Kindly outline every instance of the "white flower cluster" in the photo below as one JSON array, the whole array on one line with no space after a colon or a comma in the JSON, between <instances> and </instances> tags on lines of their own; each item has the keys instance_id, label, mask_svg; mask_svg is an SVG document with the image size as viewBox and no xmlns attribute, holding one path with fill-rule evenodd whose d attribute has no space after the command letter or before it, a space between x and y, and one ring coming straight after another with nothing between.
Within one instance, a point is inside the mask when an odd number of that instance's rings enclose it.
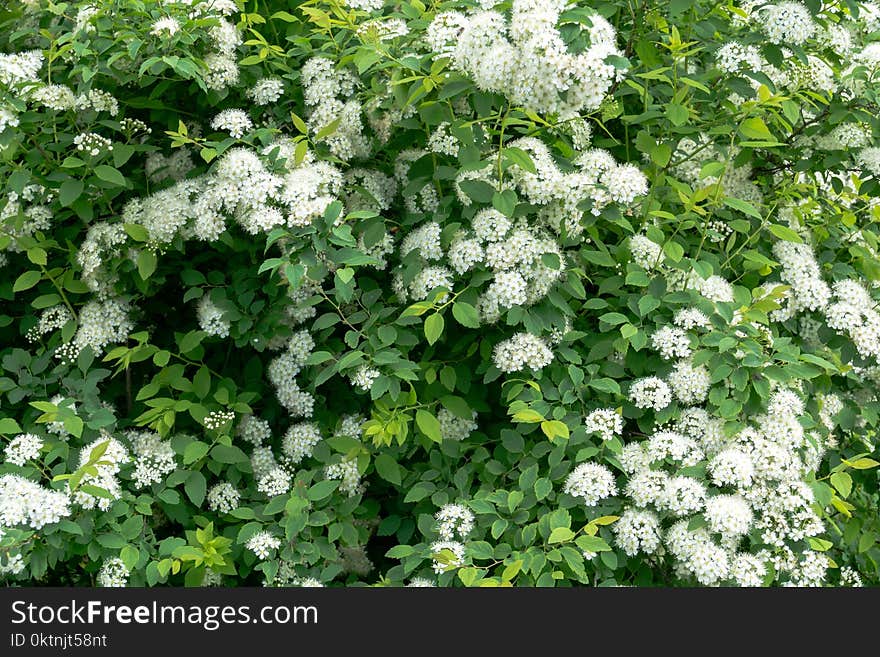
<instances>
[{"instance_id":1,"label":"white flower cluster","mask_svg":"<svg viewBox=\"0 0 880 657\"><path fill-rule=\"evenodd\" d=\"M282 440L282 451L289 465L298 465L303 459L311 456L314 448L317 443L321 441L322 437L320 430L316 424L310 423L300 423L292 425L285 434Z\"/></svg>"},{"instance_id":2,"label":"white flower cluster","mask_svg":"<svg viewBox=\"0 0 880 657\"><path fill-rule=\"evenodd\" d=\"M17 127L20 122L18 116L13 109L7 106L0 105L0 134L8 127Z\"/></svg>"},{"instance_id":3,"label":"white flower cluster","mask_svg":"<svg viewBox=\"0 0 880 657\"><path fill-rule=\"evenodd\" d=\"M119 102L111 93L96 89L92 89L87 92L76 97L75 106L77 110L92 110L96 112L105 112L115 117L119 111ZM133 118L128 121L135 121Z\"/></svg>"},{"instance_id":4,"label":"white flower cluster","mask_svg":"<svg viewBox=\"0 0 880 657\"><path fill-rule=\"evenodd\" d=\"M539 371L553 360L553 353L543 339L529 333L521 332L510 338L497 344L493 351L493 363L501 371L507 373L519 371L527 367L534 371Z\"/></svg>"},{"instance_id":5,"label":"white flower cluster","mask_svg":"<svg viewBox=\"0 0 880 657\"><path fill-rule=\"evenodd\" d=\"M267 531L263 530L257 532L247 540L246 547L253 552L259 559L264 560L270 556L272 550L279 548L281 544L281 540Z\"/></svg>"},{"instance_id":6,"label":"white flower cluster","mask_svg":"<svg viewBox=\"0 0 880 657\"><path fill-rule=\"evenodd\" d=\"M657 412L667 407L672 402L672 392L667 384L663 380L656 377L647 377L638 380L633 383L630 388L629 395L630 399L635 406L639 408L652 408Z\"/></svg>"},{"instance_id":7,"label":"white flower cluster","mask_svg":"<svg viewBox=\"0 0 880 657\"><path fill-rule=\"evenodd\" d=\"M228 0L212 0L199 2L194 8L193 17L200 18L212 18L218 22L210 31L212 51L205 55L204 60L207 70L202 74L207 88L219 91L238 83L240 74L237 62L236 50L241 43L241 36L237 27L225 18L239 11L237 4Z\"/></svg>"},{"instance_id":8,"label":"white flower cluster","mask_svg":"<svg viewBox=\"0 0 880 657\"><path fill-rule=\"evenodd\" d=\"M597 433L603 441L611 440L614 436L622 434L623 428L623 418L615 409L597 409L587 415L584 422L585 430L589 433Z\"/></svg>"},{"instance_id":9,"label":"white flower cluster","mask_svg":"<svg viewBox=\"0 0 880 657\"><path fill-rule=\"evenodd\" d=\"M597 13L590 13L589 26L584 29L589 45L582 52L571 53L557 25L567 4L566 0L513 0L509 22L501 13L493 11L477 11L468 15L457 12L440 12L426 30L426 39L429 46L438 55L450 57L454 68L470 76L481 90L503 94L514 104L538 112L572 116L597 109L613 83L623 73L605 61L609 55L623 56L617 47L615 30L607 20Z\"/></svg>"},{"instance_id":10,"label":"white flower cluster","mask_svg":"<svg viewBox=\"0 0 880 657\"><path fill-rule=\"evenodd\" d=\"M74 109L76 104L76 97L73 91L67 86L58 84L50 84L37 87L28 92L27 97L32 101L49 109L60 112Z\"/></svg>"},{"instance_id":11,"label":"white flower cluster","mask_svg":"<svg viewBox=\"0 0 880 657\"><path fill-rule=\"evenodd\" d=\"M354 93L358 82L357 77L348 69L337 70L332 60L325 57L313 57L304 64L301 71L301 77L305 102L310 110L307 121L309 132L316 136L327 128L331 133L322 136L319 142L325 143L333 155L342 160L347 161L356 157L368 157L370 150L369 142L363 133L362 108ZM331 124L335 124L335 128L330 128Z\"/></svg>"},{"instance_id":12,"label":"white flower cluster","mask_svg":"<svg viewBox=\"0 0 880 657\"><path fill-rule=\"evenodd\" d=\"M656 552L661 543L660 530L660 522L656 514L650 511L638 509L627 509L613 526L617 544L627 555L632 556L640 552L651 554Z\"/></svg>"},{"instance_id":13,"label":"white flower cluster","mask_svg":"<svg viewBox=\"0 0 880 657\"><path fill-rule=\"evenodd\" d=\"M121 497L122 491L117 475L122 466L131 460L128 450L123 444L103 431L101 436L88 445L82 448L80 454L78 468L90 463L96 468L96 474L86 472L80 482L80 486L73 492L72 501L85 509L92 509L97 508L103 511L108 510L114 501ZM82 490L82 485L88 485L103 489L110 497L93 495ZM103 450L99 457L95 452Z\"/></svg>"},{"instance_id":14,"label":"white flower cluster","mask_svg":"<svg viewBox=\"0 0 880 657\"><path fill-rule=\"evenodd\" d=\"M441 540L431 544L430 549L433 556L433 562L432 566L435 573L440 574L453 569L463 566L466 552L466 548L464 544L453 540ZM450 552L451 555L442 554L446 551Z\"/></svg>"},{"instance_id":15,"label":"white flower cluster","mask_svg":"<svg viewBox=\"0 0 880 657\"><path fill-rule=\"evenodd\" d=\"M120 342L124 342L135 326L128 316L130 309L128 301L120 299L108 299L104 301L93 300L87 303L79 310L79 327L73 339L74 344L79 351L86 346L90 346L96 355L100 355L107 344Z\"/></svg>"},{"instance_id":16,"label":"white flower cluster","mask_svg":"<svg viewBox=\"0 0 880 657\"><path fill-rule=\"evenodd\" d=\"M880 314L877 310L877 304L863 285L858 281L850 279L836 282L832 287L834 301L825 308L826 321L829 327L849 336L862 358L880 359Z\"/></svg>"},{"instance_id":17,"label":"white flower cluster","mask_svg":"<svg viewBox=\"0 0 880 657\"><path fill-rule=\"evenodd\" d=\"M11 527L22 525L36 529L55 523L70 514L70 499L66 493L45 488L37 483L15 474L5 474L0 477L0 527Z\"/></svg>"},{"instance_id":18,"label":"white flower cluster","mask_svg":"<svg viewBox=\"0 0 880 657\"><path fill-rule=\"evenodd\" d=\"M240 491L230 482L225 481L212 486L207 492L206 499L210 510L219 513L229 513L239 506L241 495Z\"/></svg>"},{"instance_id":19,"label":"white flower cluster","mask_svg":"<svg viewBox=\"0 0 880 657\"><path fill-rule=\"evenodd\" d=\"M176 468L175 453L170 441L162 439L158 433L150 431L129 431L125 436L131 445L131 449L135 457L135 465L132 477L138 487L143 488L155 483L160 483L166 475L172 472Z\"/></svg>"},{"instance_id":20,"label":"white flower cluster","mask_svg":"<svg viewBox=\"0 0 880 657\"><path fill-rule=\"evenodd\" d=\"M615 528L618 544L627 554L654 553L662 542L675 559L676 571L683 577L693 577L701 584L710 585L729 580L743 586L761 586L767 573L766 562L793 545L822 532L823 527L813 507L815 500L805 478L811 469L807 464L811 441L822 440L817 434L809 438L798 419L805 411L804 402L794 392L779 388L771 397L765 414L754 417L752 424L738 434L725 437L722 421L697 408L685 409L671 430L659 430L646 441L627 444L619 461L629 476L624 494L636 508L625 511ZM764 543L777 550L757 553L738 552L742 539L755 529ZM813 581L821 575L810 573L811 560L805 575L802 567L791 571L791 581ZM707 481L678 470L706 463ZM692 515L702 513L706 525L690 528ZM676 521L667 531L662 530L662 520L668 518ZM642 545L641 535L648 536L647 549Z\"/></svg>"},{"instance_id":21,"label":"white flower cluster","mask_svg":"<svg viewBox=\"0 0 880 657\"><path fill-rule=\"evenodd\" d=\"M332 480L339 480L341 483L339 489L350 497L363 492L363 487L361 484L360 474L356 460L351 459L328 465L325 468L325 478Z\"/></svg>"},{"instance_id":22,"label":"white flower cluster","mask_svg":"<svg viewBox=\"0 0 880 657\"><path fill-rule=\"evenodd\" d=\"M203 420L203 424L207 429L214 430L222 428L227 423L233 421L235 417L235 411L214 410L208 413Z\"/></svg>"},{"instance_id":23,"label":"white flower cluster","mask_svg":"<svg viewBox=\"0 0 880 657\"><path fill-rule=\"evenodd\" d=\"M154 22L151 27L150 34L156 36L172 36L178 32L181 28L180 24L174 17L168 16L163 16Z\"/></svg>"},{"instance_id":24,"label":"white flower cluster","mask_svg":"<svg viewBox=\"0 0 880 657\"><path fill-rule=\"evenodd\" d=\"M43 53L39 50L33 50L19 53L0 53L0 84L11 88L23 83L39 81L39 72L45 60Z\"/></svg>"},{"instance_id":25,"label":"white flower cluster","mask_svg":"<svg viewBox=\"0 0 880 657\"><path fill-rule=\"evenodd\" d=\"M595 506L598 501L617 494L617 487L612 473L608 467L598 463L587 462L579 465L569 474L564 486L564 492L575 497L581 497L585 506Z\"/></svg>"},{"instance_id":26,"label":"white flower cluster","mask_svg":"<svg viewBox=\"0 0 880 657\"><path fill-rule=\"evenodd\" d=\"M113 151L112 141L97 133L89 132L87 133L81 133L74 137L73 142L78 152L84 154L94 157L101 155L105 151Z\"/></svg>"},{"instance_id":27,"label":"white flower cluster","mask_svg":"<svg viewBox=\"0 0 880 657\"><path fill-rule=\"evenodd\" d=\"M294 164L293 151L284 139L265 148L264 155L276 153L279 169L271 173L256 152L242 147L231 148L224 153L211 171L199 177L185 179L148 197L131 199L123 209L123 222L139 224L146 228L151 244L166 245L178 235L213 242L227 229L227 217L233 217L245 232L252 234L266 233L279 226L303 227L322 216L328 205L336 199L343 183L342 173L328 162L316 162L309 152L299 165ZM173 163L171 158L156 162L160 167L171 167Z\"/></svg>"},{"instance_id":28,"label":"white flower cluster","mask_svg":"<svg viewBox=\"0 0 880 657\"><path fill-rule=\"evenodd\" d=\"M263 419L253 415L245 415L240 421L236 430L236 435L240 438L256 447L258 447L271 438L271 429L269 423Z\"/></svg>"},{"instance_id":29,"label":"white flower cluster","mask_svg":"<svg viewBox=\"0 0 880 657\"><path fill-rule=\"evenodd\" d=\"M222 111L213 118L210 125L214 130L223 130L229 133L232 138L240 139L253 128L253 123L248 114L244 110L238 109L227 109Z\"/></svg>"},{"instance_id":30,"label":"white flower cluster","mask_svg":"<svg viewBox=\"0 0 880 657\"><path fill-rule=\"evenodd\" d=\"M690 339L686 332L682 329L677 327L665 326L654 332L651 337L651 342L654 349L658 351L663 358L668 360L674 358L686 358L690 356L692 352L690 344Z\"/></svg>"},{"instance_id":31,"label":"white flower cluster","mask_svg":"<svg viewBox=\"0 0 880 657\"><path fill-rule=\"evenodd\" d=\"M282 466L274 464L270 467L262 471L258 471L258 467L254 467L255 476L257 477L257 490L268 497L273 497L279 495L285 494L290 490L291 482L291 474ZM271 457L274 463L274 456L271 455L271 451L265 452L254 450L254 454L252 457L252 464L255 456L258 461L265 456ZM268 450L268 448L259 448L262 449Z\"/></svg>"},{"instance_id":32,"label":"white flower cluster","mask_svg":"<svg viewBox=\"0 0 880 657\"><path fill-rule=\"evenodd\" d=\"M88 288L102 296L107 296L116 279L116 275L109 273L106 262L120 255L122 246L127 241L128 237L122 224L113 224L102 222L96 222L90 226L76 256L77 261L82 269L82 278Z\"/></svg>"},{"instance_id":33,"label":"white flower cluster","mask_svg":"<svg viewBox=\"0 0 880 657\"><path fill-rule=\"evenodd\" d=\"M263 78L259 80L246 92L248 97L252 99L257 105L269 105L279 100L284 92L284 86L283 81L277 78Z\"/></svg>"},{"instance_id":34,"label":"white flower cluster","mask_svg":"<svg viewBox=\"0 0 880 657\"><path fill-rule=\"evenodd\" d=\"M781 44L801 45L813 36L816 32L817 26L808 8L799 2L784 1L777 4L762 5L754 14L754 18L771 42Z\"/></svg>"},{"instance_id":35,"label":"white flower cluster","mask_svg":"<svg viewBox=\"0 0 880 657\"><path fill-rule=\"evenodd\" d=\"M438 526L438 532L441 539L445 541L453 541L457 535L464 540L474 527L474 514L465 506L461 504L446 504L439 510L435 516Z\"/></svg>"},{"instance_id":36,"label":"white flower cluster","mask_svg":"<svg viewBox=\"0 0 880 657\"><path fill-rule=\"evenodd\" d=\"M112 557L103 562L96 579L98 586L103 587L112 588L110 587L121 588L127 586L130 573L129 569L119 557Z\"/></svg>"},{"instance_id":37,"label":"white flower cluster","mask_svg":"<svg viewBox=\"0 0 880 657\"><path fill-rule=\"evenodd\" d=\"M70 311L65 305L56 305L44 310L41 314L38 324L29 329L26 336L29 341L34 342L44 335L62 327L73 318Z\"/></svg>"},{"instance_id":38,"label":"white flower cluster","mask_svg":"<svg viewBox=\"0 0 880 657\"><path fill-rule=\"evenodd\" d=\"M678 400L686 404L702 403L707 398L711 384L711 376L707 368L701 365L695 366L685 359L675 364L667 377L667 381L673 393Z\"/></svg>"},{"instance_id":39,"label":"white flower cluster","mask_svg":"<svg viewBox=\"0 0 880 657\"><path fill-rule=\"evenodd\" d=\"M311 417L313 412L314 398L310 393L300 389L296 379L315 344L313 339L307 331L302 330L293 334L287 343L285 351L270 362L267 372L269 380L275 388L276 396L280 404L286 408L292 417Z\"/></svg>"},{"instance_id":40,"label":"white flower cluster","mask_svg":"<svg viewBox=\"0 0 880 657\"><path fill-rule=\"evenodd\" d=\"M436 587L436 583L426 578L419 577L415 577L405 586L410 587Z\"/></svg>"},{"instance_id":41,"label":"white flower cluster","mask_svg":"<svg viewBox=\"0 0 880 657\"><path fill-rule=\"evenodd\" d=\"M441 408L437 413L437 419L440 425L440 432L443 440L461 441L467 438L478 428L476 411L472 411L470 418L463 418L456 415L445 408Z\"/></svg>"},{"instance_id":42,"label":"white flower cluster","mask_svg":"<svg viewBox=\"0 0 880 657\"><path fill-rule=\"evenodd\" d=\"M20 466L24 466L27 461L34 459L38 457L43 446L43 439L37 435L26 433L17 436L11 440L4 450L5 458L6 462Z\"/></svg>"},{"instance_id":43,"label":"white flower cluster","mask_svg":"<svg viewBox=\"0 0 880 657\"><path fill-rule=\"evenodd\" d=\"M377 369L366 365L362 365L351 373L349 377L352 385L362 392L369 392L374 382L381 376L381 372Z\"/></svg>"},{"instance_id":44,"label":"white flower cluster","mask_svg":"<svg viewBox=\"0 0 880 657\"><path fill-rule=\"evenodd\" d=\"M801 312L822 310L827 305L832 292L822 278L820 268L809 244L780 241L773 245L773 253L782 265L781 278L791 289L785 296L786 303L780 309L772 311L771 318L777 321L784 321ZM772 287L774 283L767 283L765 287Z\"/></svg>"},{"instance_id":45,"label":"white flower cluster","mask_svg":"<svg viewBox=\"0 0 880 657\"><path fill-rule=\"evenodd\" d=\"M228 337L231 325L229 321L224 318L224 312L214 302L208 294L202 296L197 306L197 316L200 328L207 334L223 338Z\"/></svg>"},{"instance_id":46,"label":"white flower cluster","mask_svg":"<svg viewBox=\"0 0 880 657\"><path fill-rule=\"evenodd\" d=\"M662 252L661 246L657 244L645 235L637 234L630 238L629 243L633 261L642 268L647 270L651 270L655 268L659 262Z\"/></svg>"}]
</instances>

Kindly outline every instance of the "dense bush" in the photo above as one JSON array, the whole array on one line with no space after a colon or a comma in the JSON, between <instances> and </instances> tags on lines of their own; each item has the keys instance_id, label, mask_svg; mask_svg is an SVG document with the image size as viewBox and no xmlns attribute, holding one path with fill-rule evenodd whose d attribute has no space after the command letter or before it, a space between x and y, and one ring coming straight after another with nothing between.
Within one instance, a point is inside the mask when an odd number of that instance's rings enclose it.
<instances>
[{"instance_id":1,"label":"dense bush","mask_svg":"<svg viewBox=\"0 0 880 657\"><path fill-rule=\"evenodd\" d=\"M880 145L880 5L856 2L602 1L165 0L13 1L0 12L0 299L0 432L5 444L0 474L0 572L7 583L78 585L352 585L469 586L877 584L880 579L877 444L880 337Z\"/></svg>"}]
</instances>

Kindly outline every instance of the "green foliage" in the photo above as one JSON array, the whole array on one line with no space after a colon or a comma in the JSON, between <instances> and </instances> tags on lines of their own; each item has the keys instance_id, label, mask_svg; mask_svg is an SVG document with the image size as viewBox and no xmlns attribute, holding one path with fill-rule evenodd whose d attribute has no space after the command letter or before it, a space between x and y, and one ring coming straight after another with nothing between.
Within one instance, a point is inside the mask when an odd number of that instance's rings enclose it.
<instances>
[{"instance_id":1,"label":"green foliage","mask_svg":"<svg viewBox=\"0 0 880 657\"><path fill-rule=\"evenodd\" d=\"M226 13L153 0L112 0L89 6L43 0L10 3L0 11L0 53L42 52L42 67L23 87L3 81L11 63L0 58L0 300L0 442L9 446L0 476L17 475L69 496L69 513L39 528L21 522L0 527L0 577L24 584L87 585L106 583L107 564L119 559L131 585L399 585L425 579L443 586L685 585L710 582L677 567L678 555L627 550L619 534L635 508L626 449L663 430L681 431L688 407L700 406L729 445L766 420L776 392L791 391L804 406L790 435L804 435L799 473L821 530L775 543L753 523L734 545L760 560L769 584L806 581L779 569L785 553L827 556L827 583L880 583L880 521L878 355L858 348L873 319L849 332L832 326L821 307L795 307L798 288L778 244L805 246L826 284L859 280L875 307L880 270L877 165L867 161L880 129L874 65L855 56L877 33L854 1L825 9L806 3L818 30L850 25L857 43L843 55L817 36L801 44L771 44L760 21L734 5L697 1L572 3L560 17L559 37L570 54L590 49L589 27L602 16L617 32L604 101L566 113L548 110L476 81L472 70L428 45L428 27L441 10L467 11L474 3L386 2L381 14L407 28L389 36L357 2L236 0ZM486 293L504 267L483 263L453 271L480 214L536 229L525 302L489 307ZM632 385L643 378L674 376L653 337L685 310L698 310L707 324L688 332L688 364L707 373L704 397L638 404ZM646 188L632 199L602 176L551 202L542 200L548 161L562 174L586 174L581 157L603 148L613 164L637 166ZM324 56L350 90L325 117L307 93L312 58ZM552 356L543 367L507 367L498 351L518 333L537 337ZM738 492L713 481L707 452L689 464L661 457L652 469L698 480L710 494ZM607 469L615 490L590 504L571 485L573 471L586 462ZM717 46L734 41L753 48L765 65L722 69ZM676 521L695 534L713 527L704 509L689 514L657 509L665 540ZM465 535L444 533L437 513L456 504L474 519ZM27 89L65 84L75 101L59 110ZM279 188L295 197L276 221L253 219ZM222 178L250 152L274 183L261 178ZM21 433L40 437L39 451L18 465L8 456ZM427 237L407 251L401 246L433 221L441 257L425 257ZM588 424L596 410L610 411L624 427L606 436ZM238 135L214 117L241 108L251 123ZM268 78L282 86L277 99L261 103L253 89ZM859 144L830 143L842 125L861 133ZM827 64L835 89L822 89L817 57ZM198 205L203 190L238 205ZM262 556L255 548L264 531L279 544ZM89 92L108 92L118 109L90 100ZM706 291L718 276L730 295ZM285 485L271 485L276 464ZM716 581L737 584L731 570Z\"/></svg>"}]
</instances>

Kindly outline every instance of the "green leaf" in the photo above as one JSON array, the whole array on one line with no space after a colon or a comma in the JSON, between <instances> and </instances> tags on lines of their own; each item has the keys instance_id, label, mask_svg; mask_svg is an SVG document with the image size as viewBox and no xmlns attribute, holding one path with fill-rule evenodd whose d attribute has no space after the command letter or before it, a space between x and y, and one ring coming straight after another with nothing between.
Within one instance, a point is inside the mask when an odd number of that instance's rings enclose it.
<instances>
[{"instance_id":1,"label":"green leaf","mask_svg":"<svg viewBox=\"0 0 880 657\"><path fill-rule=\"evenodd\" d=\"M138 273L143 280L147 280L155 271L157 264L157 257L155 253L148 249L142 249L138 255L137 262Z\"/></svg>"},{"instance_id":2,"label":"green leaf","mask_svg":"<svg viewBox=\"0 0 880 657\"><path fill-rule=\"evenodd\" d=\"M211 383L211 376L208 368L203 364L196 373L193 379L193 391L199 399L204 399L210 391Z\"/></svg>"},{"instance_id":3,"label":"green leaf","mask_svg":"<svg viewBox=\"0 0 880 657\"><path fill-rule=\"evenodd\" d=\"M324 480L316 483L309 488L307 492L307 498L311 501L319 501L329 496L332 492L338 488L341 482L337 480Z\"/></svg>"},{"instance_id":4,"label":"green leaf","mask_svg":"<svg viewBox=\"0 0 880 657\"><path fill-rule=\"evenodd\" d=\"M99 544L104 547L110 549L120 549L126 546L127 542L121 535L109 533L105 533L97 536L96 539Z\"/></svg>"},{"instance_id":5,"label":"green leaf","mask_svg":"<svg viewBox=\"0 0 880 657\"><path fill-rule=\"evenodd\" d=\"M770 224L768 228L773 235L782 240L790 242L799 243L803 242L802 238L793 230L784 226L776 224Z\"/></svg>"},{"instance_id":6,"label":"green leaf","mask_svg":"<svg viewBox=\"0 0 880 657\"><path fill-rule=\"evenodd\" d=\"M120 171L108 165L103 164L95 167L94 172L98 178L115 186L124 187L125 185L125 179Z\"/></svg>"},{"instance_id":7,"label":"green leaf","mask_svg":"<svg viewBox=\"0 0 880 657\"><path fill-rule=\"evenodd\" d=\"M78 180L69 180L62 183L62 184L59 190L59 201L63 206L68 207L80 197L84 189L84 185L82 181Z\"/></svg>"},{"instance_id":8,"label":"green leaf","mask_svg":"<svg viewBox=\"0 0 880 657\"><path fill-rule=\"evenodd\" d=\"M475 307L465 302L456 301L452 307L452 311L453 317L457 320L459 324L468 328L480 328L479 314Z\"/></svg>"},{"instance_id":9,"label":"green leaf","mask_svg":"<svg viewBox=\"0 0 880 657\"><path fill-rule=\"evenodd\" d=\"M492 203L493 207L507 217L512 217L514 213L518 199L516 193L512 190L508 189L501 192L494 192L492 199Z\"/></svg>"},{"instance_id":10,"label":"green leaf","mask_svg":"<svg viewBox=\"0 0 880 657\"><path fill-rule=\"evenodd\" d=\"M845 472L835 472L830 477L830 481L833 487L837 490L841 497L846 498L850 495L852 488L852 484L853 484L851 476Z\"/></svg>"},{"instance_id":11,"label":"green leaf","mask_svg":"<svg viewBox=\"0 0 880 657\"><path fill-rule=\"evenodd\" d=\"M339 126L341 122L341 117L332 121L316 133L314 137L314 141L319 141L329 136L335 132Z\"/></svg>"},{"instance_id":12,"label":"green leaf","mask_svg":"<svg viewBox=\"0 0 880 657\"><path fill-rule=\"evenodd\" d=\"M188 497L195 506L200 507L205 499L206 489L206 480L203 474L197 471L193 471L188 476L184 484L184 489Z\"/></svg>"},{"instance_id":13,"label":"green leaf","mask_svg":"<svg viewBox=\"0 0 880 657\"><path fill-rule=\"evenodd\" d=\"M17 421L12 418L2 418L0 421L0 434L4 434L4 435L21 433L21 428L17 422Z\"/></svg>"},{"instance_id":14,"label":"green leaf","mask_svg":"<svg viewBox=\"0 0 880 657\"><path fill-rule=\"evenodd\" d=\"M687 108L677 103L670 103L666 109L666 115L675 126L679 127L688 122L689 114Z\"/></svg>"},{"instance_id":15,"label":"green leaf","mask_svg":"<svg viewBox=\"0 0 880 657\"><path fill-rule=\"evenodd\" d=\"M569 430L566 424L558 420L546 420L540 423L542 431L551 441L557 438L569 438Z\"/></svg>"},{"instance_id":16,"label":"green leaf","mask_svg":"<svg viewBox=\"0 0 880 657\"><path fill-rule=\"evenodd\" d=\"M601 552L610 551L611 548L606 541L599 537L583 534L575 540L576 545L583 551L592 552Z\"/></svg>"},{"instance_id":17,"label":"green leaf","mask_svg":"<svg viewBox=\"0 0 880 657\"><path fill-rule=\"evenodd\" d=\"M486 182L478 180L466 180L460 181L459 186L464 193L473 200L479 203L491 203L496 190Z\"/></svg>"},{"instance_id":18,"label":"green leaf","mask_svg":"<svg viewBox=\"0 0 880 657\"><path fill-rule=\"evenodd\" d=\"M775 138L770 131L763 120L757 116L744 120L740 126L739 130L742 135L748 139L755 140L776 142Z\"/></svg>"},{"instance_id":19,"label":"green leaf","mask_svg":"<svg viewBox=\"0 0 880 657\"><path fill-rule=\"evenodd\" d=\"M189 332L180 339L178 343L180 348L181 353L185 354L194 350L208 334L203 331L195 330Z\"/></svg>"},{"instance_id":20,"label":"green leaf","mask_svg":"<svg viewBox=\"0 0 880 657\"><path fill-rule=\"evenodd\" d=\"M844 459L843 462L853 468L859 470L872 469L880 465L876 460L867 457L863 457L850 461Z\"/></svg>"},{"instance_id":21,"label":"green leaf","mask_svg":"<svg viewBox=\"0 0 880 657\"><path fill-rule=\"evenodd\" d=\"M27 256L30 261L35 264L45 266L47 263L47 254L45 250L39 247L34 247L27 250Z\"/></svg>"},{"instance_id":22,"label":"green leaf","mask_svg":"<svg viewBox=\"0 0 880 657\"><path fill-rule=\"evenodd\" d=\"M440 424L436 417L431 413L423 409L417 409L415 418L418 428L431 440L438 443L442 442L442 438Z\"/></svg>"},{"instance_id":23,"label":"green leaf","mask_svg":"<svg viewBox=\"0 0 880 657\"><path fill-rule=\"evenodd\" d=\"M409 556L413 554L416 550L411 546L403 545L399 545L392 548L386 552L385 556L392 558L401 559Z\"/></svg>"},{"instance_id":24,"label":"green leaf","mask_svg":"<svg viewBox=\"0 0 880 657\"><path fill-rule=\"evenodd\" d=\"M199 441L194 441L185 446L183 456L183 461L186 466L197 461L207 454L210 448L209 444Z\"/></svg>"},{"instance_id":25,"label":"green leaf","mask_svg":"<svg viewBox=\"0 0 880 657\"><path fill-rule=\"evenodd\" d=\"M147 242L149 239L149 233L142 225L127 223L123 226L126 233L134 240L138 242Z\"/></svg>"},{"instance_id":26,"label":"green leaf","mask_svg":"<svg viewBox=\"0 0 880 657\"><path fill-rule=\"evenodd\" d=\"M35 270L25 272L18 277L13 285L13 292L20 292L32 288L39 282L42 277L42 272Z\"/></svg>"},{"instance_id":27,"label":"green leaf","mask_svg":"<svg viewBox=\"0 0 880 657\"><path fill-rule=\"evenodd\" d=\"M678 242L670 240L663 245L663 252L674 262L680 262L684 255L684 249Z\"/></svg>"},{"instance_id":28,"label":"green leaf","mask_svg":"<svg viewBox=\"0 0 880 657\"><path fill-rule=\"evenodd\" d=\"M540 413L531 409L524 409L513 413L513 420L522 423L538 423L544 421L545 417Z\"/></svg>"},{"instance_id":29,"label":"green leaf","mask_svg":"<svg viewBox=\"0 0 880 657\"><path fill-rule=\"evenodd\" d=\"M534 485L534 489L536 497L539 501L544 499L551 493L553 488L552 483L549 479L542 477L537 480Z\"/></svg>"},{"instance_id":30,"label":"green leaf","mask_svg":"<svg viewBox=\"0 0 880 657\"><path fill-rule=\"evenodd\" d=\"M531 157L527 151L516 147L505 147L503 150L503 157L508 161L510 165L514 165L519 167L530 173L535 174L537 171L536 167Z\"/></svg>"},{"instance_id":31,"label":"green leaf","mask_svg":"<svg viewBox=\"0 0 880 657\"><path fill-rule=\"evenodd\" d=\"M212 458L221 463L231 464L249 462L248 456L238 447L218 444L210 452Z\"/></svg>"},{"instance_id":32,"label":"green leaf","mask_svg":"<svg viewBox=\"0 0 880 657\"><path fill-rule=\"evenodd\" d=\"M387 454L381 454L376 457L374 463L377 473L385 480L395 485L399 486L402 481L400 469L399 465L392 457Z\"/></svg>"},{"instance_id":33,"label":"green leaf","mask_svg":"<svg viewBox=\"0 0 880 657\"><path fill-rule=\"evenodd\" d=\"M751 204L741 199L730 197L726 197L722 200L724 204L736 210L760 220L763 218L760 212Z\"/></svg>"},{"instance_id":34,"label":"green leaf","mask_svg":"<svg viewBox=\"0 0 880 657\"><path fill-rule=\"evenodd\" d=\"M426 318L424 325L424 334L429 344L434 345L443 333L445 322L443 316L439 313L434 313Z\"/></svg>"},{"instance_id":35,"label":"green leaf","mask_svg":"<svg viewBox=\"0 0 880 657\"><path fill-rule=\"evenodd\" d=\"M571 541L575 537L575 533L568 527L558 527L553 529L548 539L548 544L553 544Z\"/></svg>"}]
</instances>

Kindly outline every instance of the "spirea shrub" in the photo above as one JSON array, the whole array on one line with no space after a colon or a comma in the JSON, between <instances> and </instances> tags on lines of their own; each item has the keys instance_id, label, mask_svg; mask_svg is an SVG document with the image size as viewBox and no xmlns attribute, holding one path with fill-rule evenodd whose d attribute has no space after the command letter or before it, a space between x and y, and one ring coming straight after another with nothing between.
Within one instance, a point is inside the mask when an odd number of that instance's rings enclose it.
<instances>
[{"instance_id":1,"label":"spirea shrub","mask_svg":"<svg viewBox=\"0 0 880 657\"><path fill-rule=\"evenodd\" d=\"M94 3L11 0L0 12L0 452L0 578L17 585L516 586L638 585L851 586L880 582L878 451L880 364L880 6L871 2L452 0L445 2L361 0L110 0Z\"/></svg>"}]
</instances>

